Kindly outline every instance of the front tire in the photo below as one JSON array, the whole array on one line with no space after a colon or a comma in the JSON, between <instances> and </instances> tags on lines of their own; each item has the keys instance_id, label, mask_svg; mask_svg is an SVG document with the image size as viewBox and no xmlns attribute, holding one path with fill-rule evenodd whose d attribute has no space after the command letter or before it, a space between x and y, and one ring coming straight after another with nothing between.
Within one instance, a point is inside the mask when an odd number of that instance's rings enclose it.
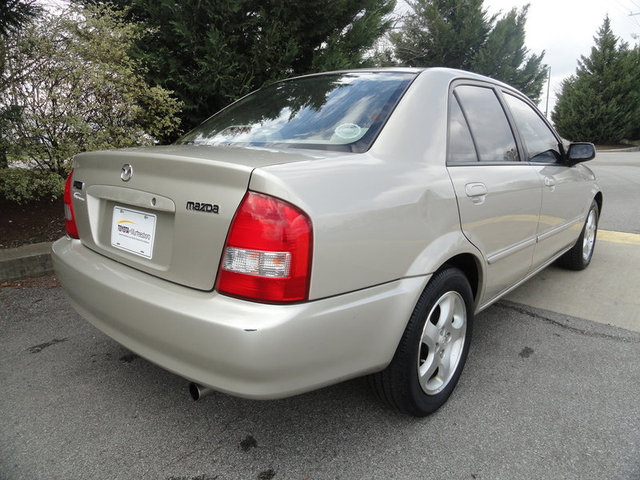
<instances>
[{"instance_id":1,"label":"front tire","mask_svg":"<svg viewBox=\"0 0 640 480\"><path fill-rule=\"evenodd\" d=\"M599 216L599 208L597 202L593 200L591 206L581 233L575 245L557 260L557 264L562 267L573 270L583 270L590 264L594 250L597 233L597 228Z\"/></svg>"},{"instance_id":2,"label":"front tire","mask_svg":"<svg viewBox=\"0 0 640 480\"><path fill-rule=\"evenodd\" d=\"M473 320L473 297L470 285L465 275L458 268L447 268L436 273L430 281L421 296L411 316L392 361L386 369L371 376L370 381L379 397L401 412L420 417L432 413L442 406L451 394L461 374L467 357L471 336Z\"/></svg>"}]
</instances>

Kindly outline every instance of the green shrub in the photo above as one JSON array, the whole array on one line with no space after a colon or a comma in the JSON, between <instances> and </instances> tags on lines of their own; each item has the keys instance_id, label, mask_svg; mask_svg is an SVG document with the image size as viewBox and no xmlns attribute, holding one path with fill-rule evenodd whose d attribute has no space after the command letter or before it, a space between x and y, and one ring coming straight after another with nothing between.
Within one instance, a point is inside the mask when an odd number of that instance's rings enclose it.
<instances>
[{"instance_id":1,"label":"green shrub","mask_svg":"<svg viewBox=\"0 0 640 480\"><path fill-rule=\"evenodd\" d=\"M64 189L65 179L55 173L47 171L21 168L7 168L0 170L0 197L12 202L22 205L29 202L47 199L53 201L63 195Z\"/></svg>"}]
</instances>

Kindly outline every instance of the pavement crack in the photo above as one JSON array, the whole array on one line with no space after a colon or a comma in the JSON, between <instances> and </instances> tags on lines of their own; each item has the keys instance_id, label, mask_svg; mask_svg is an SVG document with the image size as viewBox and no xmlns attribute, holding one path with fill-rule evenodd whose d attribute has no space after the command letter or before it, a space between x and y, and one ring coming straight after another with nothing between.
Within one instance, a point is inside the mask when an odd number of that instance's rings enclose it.
<instances>
[{"instance_id":1,"label":"pavement crack","mask_svg":"<svg viewBox=\"0 0 640 480\"><path fill-rule=\"evenodd\" d=\"M64 338L60 339L55 338L48 342L47 342L33 346L28 348L28 351L35 354L40 352L44 349L55 344L64 342L68 340L68 336Z\"/></svg>"},{"instance_id":2,"label":"pavement crack","mask_svg":"<svg viewBox=\"0 0 640 480\"><path fill-rule=\"evenodd\" d=\"M593 331L573 326L563 322L516 304L508 303L503 301L495 305L498 308L514 311L527 316L552 324L561 328L581 335L597 338L604 338L619 341L626 343L640 343L640 337L634 338L633 336L627 337L619 335L614 335L601 332Z\"/></svg>"}]
</instances>

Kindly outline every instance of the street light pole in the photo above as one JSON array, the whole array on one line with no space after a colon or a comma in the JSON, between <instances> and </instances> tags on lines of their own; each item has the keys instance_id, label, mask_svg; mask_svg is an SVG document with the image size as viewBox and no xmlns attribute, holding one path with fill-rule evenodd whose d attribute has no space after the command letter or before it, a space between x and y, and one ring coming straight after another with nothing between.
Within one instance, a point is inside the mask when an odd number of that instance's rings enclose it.
<instances>
[{"instance_id":1,"label":"street light pole","mask_svg":"<svg viewBox=\"0 0 640 480\"><path fill-rule=\"evenodd\" d=\"M552 67L549 67L548 76L547 93L546 100L545 113L545 117L549 118L548 117L549 95L550 91L551 68Z\"/></svg>"}]
</instances>

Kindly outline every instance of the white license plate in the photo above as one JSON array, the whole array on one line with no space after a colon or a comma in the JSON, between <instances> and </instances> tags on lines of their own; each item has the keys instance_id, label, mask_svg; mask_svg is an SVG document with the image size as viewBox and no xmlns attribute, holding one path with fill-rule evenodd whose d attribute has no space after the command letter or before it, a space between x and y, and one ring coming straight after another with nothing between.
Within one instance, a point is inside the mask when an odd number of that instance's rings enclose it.
<instances>
[{"instance_id":1,"label":"white license plate","mask_svg":"<svg viewBox=\"0 0 640 480\"><path fill-rule=\"evenodd\" d=\"M153 247L155 234L156 220L156 215L133 210L123 207L115 206L113 212L111 235L111 245L116 248L150 259L152 258Z\"/></svg>"}]
</instances>

